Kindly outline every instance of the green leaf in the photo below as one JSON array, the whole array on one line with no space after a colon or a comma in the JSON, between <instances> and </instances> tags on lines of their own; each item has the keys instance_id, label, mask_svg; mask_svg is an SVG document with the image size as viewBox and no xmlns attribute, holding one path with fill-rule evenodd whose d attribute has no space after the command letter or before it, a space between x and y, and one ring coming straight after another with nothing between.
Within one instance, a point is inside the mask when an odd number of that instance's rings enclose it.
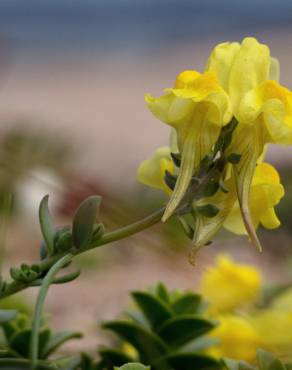
<instances>
[{"instance_id":1,"label":"green leaf","mask_svg":"<svg viewBox=\"0 0 292 370\"><path fill-rule=\"evenodd\" d=\"M79 249L85 247L89 243L93 233L97 215L101 202L102 197L98 196L90 196L81 203L74 216L73 222L72 233L73 238L74 246Z\"/></svg>"},{"instance_id":2,"label":"green leaf","mask_svg":"<svg viewBox=\"0 0 292 370\"><path fill-rule=\"evenodd\" d=\"M211 357L203 355L192 353L178 353L176 354L172 354L164 357L155 362L155 368L159 369L160 362L165 360L169 363L171 370L219 370L223 368L221 363L215 359Z\"/></svg>"},{"instance_id":3,"label":"green leaf","mask_svg":"<svg viewBox=\"0 0 292 370\"><path fill-rule=\"evenodd\" d=\"M202 301L202 299L200 295L191 292L184 294L175 300L172 304L172 308L174 312L178 315L188 314L192 314L197 313Z\"/></svg>"},{"instance_id":4,"label":"green leaf","mask_svg":"<svg viewBox=\"0 0 292 370\"><path fill-rule=\"evenodd\" d=\"M41 201L39 208L39 218L40 226L47 250L49 255L52 255L54 252L54 237L55 231L53 223L49 212L48 203L49 195L46 195Z\"/></svg>"},{"instance_id":5,"label":"green leaf","mask_svg":"<svg viewBox=\"0 0 292 370\"><path fill-rule=\"evenodd\" d=\"M1 309L0 312L0 324L8 322L16 318L17 314L17 311L15 310L7 310Z\"/></svg>"},{"instance_id":6,"label":"green leaf","mask_svg":"<svg viewBox=\"0 0 292 370\"><path fill-rule=\"evenodd\" d=\"M165 345L158 336L148 331L142 327L136 324L126 321L120 320L107 322L102 325L103 328L110 330L114 332L120 337L134 346L138 351L141 357L141 361L147 363L151 363L154 359L166 354L167 350Z\"/></svg>"},{"instance_id":7,"label":"green leaf","mask_svg":"<svg viewBox=\"0 0 292 370\"><path fill-rule=\"evenodd\" d=\"M259 368L259 370L268 370L271 364L274 362L275 358L272 354L264 350L260 349L258 349L257 352L257 360Z\"/></svg>"},{"instance_id":8,"label":"green leaf","mask_svg":"<svg viewBox=\"0 0 292 370\"><path fill-rule=\"evenodd\" d=\"M31 365L30 361L23 359L2 358L1 360L0 358L0 368L6 370L31 370ZM56 370L56 367L52 365L52 366L47 365L39 364L37 370Z\"/></svg>"},{"instance_id":9,"label":"green leaf","mask_svg":"<svg viewBox=\"0 0 292 370\"><path fill-rule=\"evenodd\" d=\"M31 329L25 329L23 330L15 333L10 339L9 344L12 349L18 353L23 357L28 358L29 356L29 346L31 335ZM39 354L40 356L43 350L43 349L46 345L51 335L50 330L46 329L45 329L40 332L39 337Z\"/></svg>"},{"instance_id":10,"label":"green leaf","mask_svg":"<svg viewBox=\"0 0 292 370\"><path fill-rule=\"evenodd\" d=\"M156 286L155 290L155 294L163 301L166 303L169 303L170 299L170 297L167 289L165 285L161 282L159 282Z\"/></svg>"},{"instance_id":11,"label":"green leaf","mask_svg":"<svg viewBox=\"0 0 292 370\"><path fill-rule=\"evenodd\" d=\"M54 334L50 336L50 337L43 349L40 357L45 359L55 351L62 345L66 342L72 339L78 339L82 337L82 334L79 332L62 331Z\"/></svg>"},{"instance_id":12,"label":"green leaf","mask_svg":"<svg viewBox=\"0 0 292 370\"><path fill-rule=\"evenodd\" d=\"M201 336L203 337L195 338L197 339L191 341L184 346L183 347L181 350L184 352L201 352L206 349L212 346L216 346L216 345L220 344L220 340L218 338L214 338L207 336Z\"/></svg>"},{"instance_id":13,"label":"green leaf","mask_svg":"<svg viewBox=\"0 0 292 370\"><path fill-rule=\"evenodd\" d=\"M240 162L241 156L240 154L235 153L231 153L227 158L227 162L234 164L238 164Z\"/></svg>"},{"instance_id":14,"label":"green leaf","mask_svg":"<svg viewBox=\"0 0 292 370\"><path fill-rule=\"evenodd\" d=\"M275 359L271 364L268 369L269 370L286 370L284 365L283 364L279 359Z\"/></svg>"},{"instance_id":15,"label":"green leaf","mask_svg":"<svg viewBox=\"0 0 292 370\"><path fill-rule=\"evenodd\" d=\"M118 368L116 367L115 366L114 370L150 370L151 368L138 363L130 363L123 365L124 366Z\"/></svg>"},{"instance_id":16,"label":"green leaf","mask_svg":"<svg viewBox=\"0 0 292 370\"><path fill-rule=\"evenodd\" d=\"M106 348L101 348L103 349L99 349L99 355L100 355L102 359L102 363L104 363L105 364L107 368L111 368L114 366L121 366L129 362L133 362L134 360L133 358L121 351L116 349Z\"/></svg>"},{"instance_id":17,"label":"green leaf","mask_svg":"<svg viewBox=\"0 0 292 370\"><path fill-rule=\"evenodd\" d=\"M210 197L214 195L218 190L219 189L219 185L218 181L211 180L205 187L202 192L204 197Z\"/></svg>"},{"instance_id":18,"label":"green leaf","mask_svg":"<svg viewBox=\"0 0 292 370\"><path fill-rule=\"evenodd\" d=\"M219 213L220 209L219 208L212 204L208 204L201 206L197 206L196 209L197 212L208 218L212 218L216 216Z\"/></svg>"},{"instance_id":19,"label":"green leaf","mask_svg":"<svg viewBox=\"0 0 292 370\"><path fill-rule=\"evenodd\" d=\"M162 323L172 317L172 312L163 301L149 293L145 292L141 292L137 291L131 293L133 298L144 314L146 318L149 322L153 328L155 328Z\"/></svg>"},{"instance_id":20,"label":"green leaf","mask_svg":"<svg viewBox=\"0 0 292 370\"><path fill-rule=\"evenodd\" d=\"M162 325L159 329L158 333L161 338L170 346L174 347L181 346L194 339L198 337L207 333L215 327L215 323L209 320L194 317L193 315L186 315L182 316L176 317L170 319Z\"/></svg>"},{"instance_id":21,"label":"green leaf","mask_svg":"<svg viewBox=\"0 0 292 370\"><path fill-rule=\"evenodd\" d=\"M179 168L181 164L181 157L180 153L175 153L171 152L170 154L174 164L175 164L175 166Z\"/></svg>"}]
</instances>

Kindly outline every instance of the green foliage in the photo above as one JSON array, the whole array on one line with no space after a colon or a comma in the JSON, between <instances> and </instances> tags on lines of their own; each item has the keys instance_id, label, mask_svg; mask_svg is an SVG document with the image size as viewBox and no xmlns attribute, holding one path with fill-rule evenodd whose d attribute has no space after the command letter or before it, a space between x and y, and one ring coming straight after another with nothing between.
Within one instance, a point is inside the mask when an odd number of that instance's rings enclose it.
<instances>
[{"instance_id":1,"label":"green foliage","mask_svg":"<svg viewBox=\"0 0 292 370\"><path fill-rule=\"evenodd\" d=\"M119 367L115 367L114 370L149 370L152 368L148 367L147 367L138 363L130 363L125 365L124 365L118 368Z\"/></svg>"},{"instance_id":2,"label":"green foliage","mask_svg":"<svg viewBox=\"0 0 292 370\"><path fill-rule=\"evenodd\" d=\"M100 368L106 370L111 370L116 366L121 366L126 363L137 361L149 365L152 370L188 370L221 369L220 363L202 352L211 344L210 340L206 335L215 327L216 323L201 316L205 306L200 296L192 292L168 291L163 284L159 284L150 291L138 291L132 292L132 297L138 309L126 311L126 318L113 321L105 322L102 327L115 333L122 341L121 348L123 348L123 343L127 343L134 347L137 356L133 356L118 348L102 348L99 352L101 357Z\"/></svg>"},{"instance_id":3,"label":"green foliage","mask_svg":"<svg viewBox=\"0 0 292 370\"><path fill-rule=\"evenodd\" d=\"M0 310L0 328L1 332L0 345L0 369L3 363L10 364L8 368L14 369L17 363L20 361L19 369L24 368L28 368L25 360L29 360L29 344L32 331L31 322L28 316L21 314L17 314L17 312L12 310ZM39 332L39 359L45 361L52 355L66 342L72 339L80 338L81 334L77 332L72 332L66 331L54 333L45 325L44 324ZM18 359L15 363L12 360Z\"/></svg>"},{"instance_id":4,"label":"green foliage","mask_svg":"<svg viewBox=\"0 0 292 370\"><path fill-rule=\"evenodd\" d=\"M292 364L285 364L273 355L265 350L259 349L257 352L257 364L256 366L252 366L249 364L243 361L238 361L227 359L226 358L223 362L227 370L291 370L292 366Z\"/></svg>"}]
</instances>

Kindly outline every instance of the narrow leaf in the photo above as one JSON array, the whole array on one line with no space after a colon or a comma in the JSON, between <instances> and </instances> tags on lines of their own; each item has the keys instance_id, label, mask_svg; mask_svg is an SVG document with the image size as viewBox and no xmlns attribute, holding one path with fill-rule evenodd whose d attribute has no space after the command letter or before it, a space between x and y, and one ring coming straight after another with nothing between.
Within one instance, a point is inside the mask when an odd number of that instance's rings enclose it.
<instances>
[{"instance_id":1,"label":"narrow leaf","mask_svg":"<svg viewBox=\"0 0 292 370\"><path fill-rule=\"evenodd\" d=\"M74 246L79 249L85 247L89 243L92 236L97 215L100 206L101 200L101 196L90 196L81 203L75 214L73 221L72 233L73 237Z\"/></svg>"},{"instance_id":2,"label":"narrow leaf","mask_svg":"<svg viewBox=\"0 0 292 370\"><path fill-rule=\"evenodd\" d=\"M202 301L202 299L200 295L190 292L185 294L184 294L173 302L172 307L173 311L178 315L189 314L193 314L197 313L198 310Z\"/></svg>"},{"instance_id":3,"label":"narrow leaf","mask_svg":"<svg viewBox=\"0 0 292 370\"><path fill-rule=\"evenodd\" d=\"M170 346L175 347L181 346L194 339L207 333L213 329L216 325L215 323L209 320L204 319L195 317L192 315L186 315L177 317L171 319L166 322L160 327L158 332L160 337Z\"/></svg>"},{"instance_id":4,"label":"narrow leaf","mask_svg":"<svg viewBox=\"0 0 292 370\"><path fill-rule=\"evenodd\" d=\"M121 338L125 340L134 346L138 351L142 360L140 361L151 364L154 359L166 354L167 350L166 346L160 338L155 334L136 324L126 321L116 321L106 322L102 327L106 329L110 330L114 332Z\"/></svg>"},{"instance_id":5,"label":"narrow leaf","mask_svg":"<svg viewBox=\"0 0 292 370\"><path fill-rule=\"evenodd\" d=\"M15 310L7 310L1 309L0 312L0 324L8 322L16 318L17 314L17 311Z\"/></svg>"},{"instance_id":6,"label":"narrow leaf","mask_svg":"<svg viewBox=\"0 0 292 370\"><path fill-rule=\"evenodd\" d=\"M155 368L159 369L160 363L162 361L167 361L169 364L171 369L178 370L219 370L224 368L221 363L215 359L211 357L194 353L178 353L176 354L172 354L164 357L158 360L155 364Z\"/></svg>"},{"instance_id":7,"label":"narrow leaf","mask_svg":"<svg viewBox=\"0 0 292 370\"><path fill-rule=\"evenodd\" d=\"M172 313L165 303L157 297L155 297L151 294L146 292L140 292L132 292L132 296L137 304L138 305L153 328L155 328L162 323L172 317Z\"/></svg>"},{"instance_id":8,"label":"narrow leaf","mask_svg":"<svg viewBox=\"0 0 292 370\"><path fill-rule=\"evenodd\" d=\"M78 339L82 337L82 334L79 332L62 331L54 334L50 337L48 341L44 347L41 354L41 357L45 359L61 346L66 342L72 339Z\"/></svg>"},{"instance_id":9,"label":"narrow leaf","mask_svg":"<svg viewBox=\"0 0 292 370\"><path fill-rule=\"evenodd\" d=\"M54 237L55 231L51 217L49 211L48 205L49 195L46 195L41 201L39 208L39 218L40 226L47 250L49 255L52 255L54 252Z\"/></svg>"}]
</instances>

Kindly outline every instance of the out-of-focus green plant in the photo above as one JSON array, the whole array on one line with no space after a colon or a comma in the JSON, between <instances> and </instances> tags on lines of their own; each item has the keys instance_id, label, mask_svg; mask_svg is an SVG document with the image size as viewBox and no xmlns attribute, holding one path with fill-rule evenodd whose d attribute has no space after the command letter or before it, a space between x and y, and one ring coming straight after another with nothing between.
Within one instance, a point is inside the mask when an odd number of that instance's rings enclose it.
<instances>
[{"instance_id":1,"label":"out-of-focus green plant","mask_svg":"<svg viewBox=\"0 0 292 370\"><path fill-rule=\"evenodd\" d=\"M257 361L256 365L250 365L249 363L242 361L236 361L228 359L222 360L227 370L291 370L292 364L288 363L284 363L270 353L266 351L259 349L257 352Z\"/></svg>"},{"instance_id":2,"label":"out-of-focus green plant","mask_svg":"<svg viewBox=\"0 0 292 370\"><path fill-rule=\"evenodd\" d=\"M0 346L0 368L5 368L8 363L12 366L15 359L15 367L19 362L20 366L22 364L29 364L30 350L29 346L32 333L32 323L30 318L24 314L19 314L14 310L0 310L0 329L1 333ZM49 366L51 362L48 361L49 357L54 357L56 352L63 344L72 339L79 338L83 335L78 332L65 331L53 333L46 323L42 323L41 327L38 333L39 347L38 357L40 360L40 364ZM54 363L58 364L59 360L54 358ZM63 357L59 361L64 362Z\"/></svg>"},{"instance_id":3,"label":"out-of-focus green plant","mask_svg":"<svg viewBox=\"0 0 292 370\"><path fill-rule=\"evenodd\" d=\"M132 292L132 297L136 305L136 309L127 310L124 319L105 322L102 327L113 332L122 340L121 349L103 348L98 351L102 359L101 366L107 370L112 370L114 366L118 366L128 362L139 361L148 365L154 370L174 370L219 369L220 365L214 358L203 354L204 350L215 341L205 336L217 325L214 321L203 317L202 313L206 307L200 296L192 292L168 291L162 283L150 291L140 291ZM123 349L124 343L132 346L134 350L129 353ZM131 352L135 352L132 358Z\"/></svg>"}]
</instances>

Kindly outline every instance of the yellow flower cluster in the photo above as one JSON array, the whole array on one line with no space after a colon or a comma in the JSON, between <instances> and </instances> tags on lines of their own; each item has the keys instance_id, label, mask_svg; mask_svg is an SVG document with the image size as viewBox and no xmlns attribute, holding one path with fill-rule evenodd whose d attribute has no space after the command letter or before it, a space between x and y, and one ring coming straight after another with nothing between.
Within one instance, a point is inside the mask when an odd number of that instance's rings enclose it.
<instances>
[{"instance_id":1,"label":"yellow flower cluster","mask_svg":"<svg viewBox=\"0 0 292 370\"><path fill-rule=\"evenodd\" d=\"M208 350L209 353L217 357L226 357L254 362L257 348L264 348L283 358L291 360L292 340L292 288L275 298L269 307L260 309L254 304L262 299L262 277L260 271L250 265L235 263L228 255L219 255L216 266L206 270L202 277L201 284L202 295L209 301L208 315L219 320L219 326L210 334L219 340L219 343Z\"/></svg>"},{"instance_id":2,"label":"yellow flower cluster","mask_svg":"<svg viewBox=\"0 0 292 370\"><path fill-rule=\"evenodd\" d=\"M218 190L211 199L201 200L202 204L212 203L221 211L211 220L200 216L194 235L194 244L198 247L205 244L219 229L222 225L236 233L248 233L252 242L260 249L260 243L254 231L260 223L267 228L279 227L279 221L273 208L282 198L284 191L276 171L270 164L261 163L268 143L285 144L292 144L292 92L279 84L279 62L270 56L269 47L258 42L255 38L247 37L240 43L235 42L218 44L212 51L204 72L186 71L179 74L173 88L165 89L165 95L155 98L148 94L145 98L149 108L157 118L173 128L175 140L174 146L178 150L181 160L179 168L174 166L170 154L175 148L159 148L152 157L141 164L138 170L138 179L144 184L165 190L170 197L162 221L167 220L177 209L184 198L194 175L199 169L203 159L210 154L226 125L235 120L237 125L234 130L231 143L226 149L225 157L236 153L241 159L226 166L221 174L229 193ZM175 174L177 178L173 191L166 185L164 177L166 169L169 173Z\"/></svg>"}]
</instances>

